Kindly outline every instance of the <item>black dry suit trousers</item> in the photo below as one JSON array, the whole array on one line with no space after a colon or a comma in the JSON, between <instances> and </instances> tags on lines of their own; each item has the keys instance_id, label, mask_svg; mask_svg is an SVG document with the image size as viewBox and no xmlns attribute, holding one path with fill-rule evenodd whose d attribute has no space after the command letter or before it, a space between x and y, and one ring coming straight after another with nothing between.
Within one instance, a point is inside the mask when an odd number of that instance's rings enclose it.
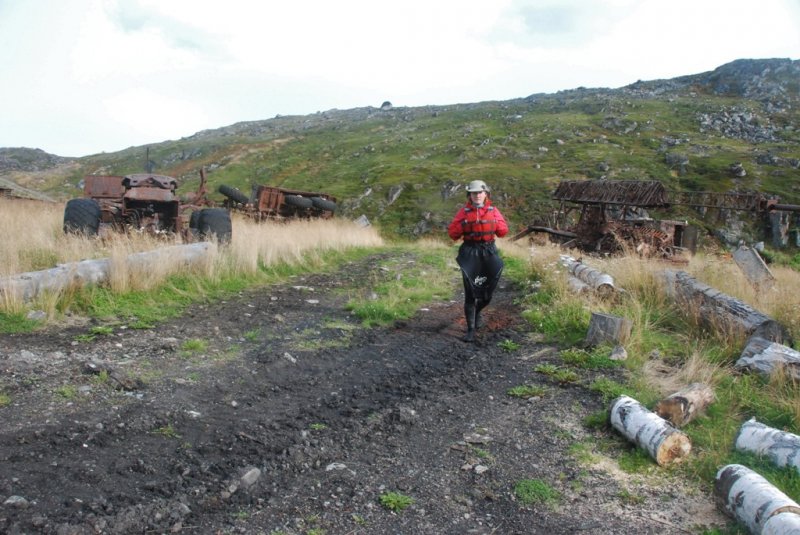
<instances>
[{"instance_id":1,"label":"black dry suit trousers","mask_svg":"<svg viewBox=\"0 0 800 535\"><path fill-rule=\"evenodd\" d=\"M499 281L504 265L494 242L475 243L471 242L464 242L459 249L457 260L462 273L465 295L465 302L464 306L468 332L474 330L476 317L485 306L491 301L493 293Z\"/></svg>"}]
</instances>

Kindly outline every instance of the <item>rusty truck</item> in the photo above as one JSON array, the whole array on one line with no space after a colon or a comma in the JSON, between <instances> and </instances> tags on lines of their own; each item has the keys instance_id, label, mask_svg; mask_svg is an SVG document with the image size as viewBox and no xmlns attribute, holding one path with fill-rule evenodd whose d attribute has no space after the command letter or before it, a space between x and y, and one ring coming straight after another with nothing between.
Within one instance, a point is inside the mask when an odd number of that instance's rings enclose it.
<instances>
[{"instance_id":1,"label":"rusty truck","mask_svg":"<svg viewBox=\"0 0 800 535\"><path fill-rule=\"evenodd\" d=\"M69 200L64 208L63 232L78 232L93 236L108 231L136 231L154 234L179 234L186 242L213 237L221 243L229 242L232 234L231 216L228 210L214 206L207 196L205 171L201 169L199 189L182 198L177 195L178 181L172 177L150 173L132 174L123 176L111 175L87 175L84 179L84 197Z\"/></svg>"}]
</instances>

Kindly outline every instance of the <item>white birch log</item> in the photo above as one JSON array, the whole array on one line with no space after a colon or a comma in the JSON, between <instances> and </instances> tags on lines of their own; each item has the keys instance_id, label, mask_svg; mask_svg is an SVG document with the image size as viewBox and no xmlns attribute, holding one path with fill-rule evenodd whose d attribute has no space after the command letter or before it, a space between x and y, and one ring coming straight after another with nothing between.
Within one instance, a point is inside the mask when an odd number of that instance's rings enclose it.
<instances>
[{"instance_id":1,"label":"white birch log","mask_svg":"<svg viewBox=\"0 0 800 535\"><path fill-rule=\"evenodd\" d=\"M616 344L623 344L629 339L632 328L632 321L626 318L600 313L592 312L589 326L584 343L585 346L590 347L602 344L604 342L610 342Z\"/></svg>"},{"instance_id":2,"label":"white birch log","mask_svg":"<svg viewBox=\"0 0 800 535\"><path fill-rule=\"evenodd\" d=\"M107 281L112 270L113 261L108 258L103 259L87 260L59 265L55 268L0 278L0 296L6 296L28 302L47 292L60 292L72 286L96 285ZM198 265L209 261L212 243L207 242L172 246L129 255L125 260L130 271L147 269L160 262L165 263L187 265Z\"/></svg>"},{"instance_id":3,"label":"white birch log","mask_svg":"<svg viewBox=\"0 0 800 535\"><path fill-rule=\"evenodd\" d=\"M766 521L763 526L760 535L796 535L800 534L800 514L789 512L781 514L775 514Z\"/></svg>"},{"instance_id":4,"label":"white birch log","mask_svg":"<svg viewBox=\"0 0 800 535\"><path fill-rule=\"evenodd\" d=\"M800 379L800 352L784 345L755 336L750 339L735 365L735 369L753 371L760 374L768 376L780 369L795 379Z\"/></svg>"},{"instance_id":5,"label":"white birch log","mask_svg":"<svg viewBox=\"0 0 800 535\"><path fill-rule=\"evenodd\" d=\"M735 446L737 450L750 452L768 457L777 467L791 466L800 473L800 436L773 428L759 422L753 418L742 424L736 439Z\"/></svg>"},{"instance_id":6,"label":"white birch log","mask_svg":"<svg viewBox=\"0 0 800 535\"><path fill-rule=\"evenodd\" d=\"M677 427L682 427L704 412L707 407L715 400L715 395L713 389L708 385L701 383L692 383L682 390L672 394L666 398L658 402L654 408L654 412Z\"/></svg>"},{"instance_id":7,"label":"white birch log","mask_svg":"<svg viewBox=\"0 0 800 535\"><path fill-rule=\"evenodd\" d=\"M791 337L787 329L775 320L735 298L727 295L695 279L685 272L666 270L662 273L668 295L682 305L694 310L701 321L711 328L723 328L735 334L742 334L746 336L755 336L781 343L791 343Z\"/></svg>"},{"instance_id":8,"label":"white birch log","mask_svg":"<svg viewBox=\"0 0 800 535\"><path fill-rule=\"evenodd\" d=\"M608 295L615 291L614 281L611 276L589 266L567 255L561 255L560 262L571 274L587 284L597 293L601 295Z\"/></svg>"},{"instance_id":9,"label":"white birch log","mask_svg":"<svg viewBox=\"0 0 800 535\"><path fill-rule=\"evenodd\" d=\"M584 293L589 291L590 287L586 283L574 276L570 275L567 282L569 289L574 293L579 294Z\"/></svg>"},{"instance_id":10,"label":"white birch log","mask_svg":"<svg viewBox=\"0 0 800 535\"><path fill-rule=\"evenodd\" d=\"M774 531L788 524L792 524L794 519L782 519L772 524L771 532L765 531L765 525L775 516L791 515L796 516L800 513L800 506L759 474L742 465L731 464L723 467L717 472L715 479L715 494L723 510L728 514L746 525L751 532L758 535L769 533L776 535L780 533L798 533L792 531L786 532Z\"/></svg>"},{"instance_id":11,"label":"white birch log","mask_svg":"<svg viewBox=\"0 0 800 535\"><path fill-rule=\"evenodd\" d=\"M621 396L612 402L610 409L610 419L612 427L643 449L661 466L679 462L689 455L691 448L691 443L688 437L665 420L647 409L637 401L627 396Z\"/></svg>"}]
</instances>

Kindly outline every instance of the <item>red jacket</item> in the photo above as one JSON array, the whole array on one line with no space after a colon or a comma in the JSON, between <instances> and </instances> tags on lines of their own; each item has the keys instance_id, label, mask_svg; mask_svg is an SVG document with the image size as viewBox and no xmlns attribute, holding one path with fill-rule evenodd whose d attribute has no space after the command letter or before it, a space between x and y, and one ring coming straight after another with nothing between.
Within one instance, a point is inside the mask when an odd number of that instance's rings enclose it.
<instances>
[{"instance_id":1,"label":"red jacket","mask_svg":"<svg viewBox=\"0 0 800 535\"><path fill-rule=\"evenodd\" d=\"M448 234L454 241L463 237L464 241L483 242L493 241L495 236L502 237L508 233L508 225L500 211L491 205L491 201L487 198L482 208L477 208L468 200L465 206L460 209L448 227Z\"/></svg>"}]
</instances>

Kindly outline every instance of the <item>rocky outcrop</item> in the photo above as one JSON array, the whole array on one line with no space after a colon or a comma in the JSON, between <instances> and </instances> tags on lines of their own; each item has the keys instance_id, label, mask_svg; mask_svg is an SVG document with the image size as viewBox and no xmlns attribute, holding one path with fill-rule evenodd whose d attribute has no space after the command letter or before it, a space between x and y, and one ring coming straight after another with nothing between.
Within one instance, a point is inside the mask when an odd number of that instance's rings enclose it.
<instances>
[{"instance_id":1,"label":"rocky outcrop","mask_svg":"<svg viewBox=\"0 0 800 535\"><path fill-rule=\"evenodd\" d=\"M50 154L40 149L20 148L0 148L0 173L14 171L35 172L50 169L59 165L72 161L74 159Z\"/></svg>"}]
</instances>

